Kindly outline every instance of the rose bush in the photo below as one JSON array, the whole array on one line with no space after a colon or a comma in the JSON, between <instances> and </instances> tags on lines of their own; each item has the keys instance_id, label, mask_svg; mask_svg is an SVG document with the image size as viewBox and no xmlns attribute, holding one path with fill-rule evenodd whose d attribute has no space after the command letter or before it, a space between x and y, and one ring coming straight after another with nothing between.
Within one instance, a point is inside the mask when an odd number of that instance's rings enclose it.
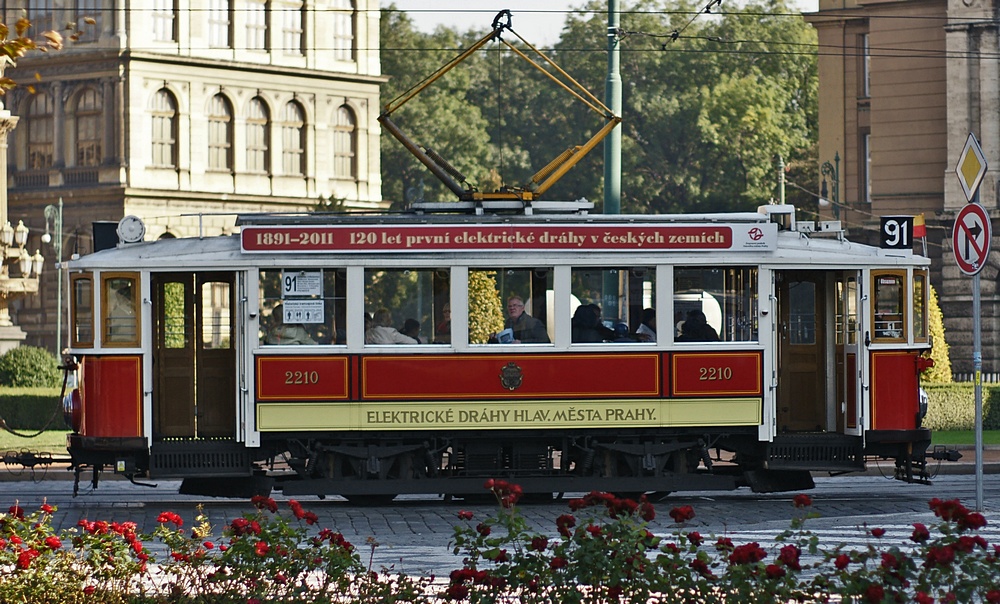
<instances>
[{"instance_id":1,"label":"rose bush","mask_svg":"<svg viewBox=\"0 0 1000 604\"><path fill-rule=\"evenodd\" d=\"M482 519L465 510L459 511L451 548L463 561L442 586L431 578L410 578L386 569L374 570L341 534L318 526L318 517L291 499L284 510L271 498L253 497L254 511L233 520L216 532L199 509L190 529L176 512L163 511L153 532L140 534L135 524L85 520L57 534L52 528L52 507L45 504L29 512L16 503L0 516L0 602L65 603L262 602L522 602L526 603L671 602L841 602L1000 603L1000 549L974 533L987 524L983 515L967 510L958 500L930 500L930 508L939 520L932 526L914 522L909 546L883 544L884 528L866 526L867 548L849 550L843 545L825 546L805 525L814 516L811 497L797 494L792 502L800 512L771 547L708 536L685 527L696 516L692 506L678 506L668 512L676 527L670 534L654 535L648 528L656 513L651 504L596 491L569 502L569 512L558 517L550 531L532 528L518 510L521 487L502 480L489 480L485 486L499 501L498 512Z\"/></svg>"}]
</instances>

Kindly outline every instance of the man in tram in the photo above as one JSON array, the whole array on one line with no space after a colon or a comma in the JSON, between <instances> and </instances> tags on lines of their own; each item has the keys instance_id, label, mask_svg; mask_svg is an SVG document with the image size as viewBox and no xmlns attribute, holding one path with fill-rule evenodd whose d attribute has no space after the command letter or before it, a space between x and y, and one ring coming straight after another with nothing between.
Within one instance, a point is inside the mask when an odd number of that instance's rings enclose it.
<instances>
[{"instance_id":1,"label":"man in tram","mask_svg":"<svg viewBox=\"0 0 1000 604\"><path fill-rule=\"evenodd\" d=\"M525 312L525 305L522 298L516 295L508 298L507 303L508 318L505 322L505 328L513 331L513 343L550 343L544 324L540 320L531 316ZM490 339L490 343L498 343L497 337L495 333Z\"/></svg>"}]
</instances>

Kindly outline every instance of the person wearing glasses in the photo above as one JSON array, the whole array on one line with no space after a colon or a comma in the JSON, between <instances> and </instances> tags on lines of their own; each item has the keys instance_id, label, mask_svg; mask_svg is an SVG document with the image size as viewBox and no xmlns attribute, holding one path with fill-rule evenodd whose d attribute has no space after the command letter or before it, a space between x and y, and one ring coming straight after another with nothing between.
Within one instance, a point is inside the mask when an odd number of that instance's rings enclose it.
<instances>
[{"instance_id":1,"label":"person wearing glasses","mask_svg":"<svg viewBox=\"0 0 1000 604\"><path fill-rule=\"evenodd\" d=\"M515 295L507 299L507 311L508 317L505 323L505 328L511 330L513 337L512 343L550 343L544 324L540 320L531 316L525 312L525 305L522 298ZM491 343L503 342L494 334L490 339Z\"/></svg>"}]
</instances>

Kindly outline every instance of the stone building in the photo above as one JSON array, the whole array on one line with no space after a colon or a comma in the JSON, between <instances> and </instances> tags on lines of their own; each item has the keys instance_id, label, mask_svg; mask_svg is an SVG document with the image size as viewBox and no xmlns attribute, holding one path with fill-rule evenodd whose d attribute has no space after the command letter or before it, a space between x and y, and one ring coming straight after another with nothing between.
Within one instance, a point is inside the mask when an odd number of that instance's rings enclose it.
<instances>
[{"instance_id":1,"label":"stone building","mask_svg":"<svg viewBox=\"0 0 1000 604\"><path fill-rule=\"evenodd\" d=\"M75 23L81 34L61 51L29 55L7 72L20 86L6 96L5 106L21 119L9 138L8 177L10 218L23 220L32 230L31 252L39 246L46 258L55 259L54 248L37 242L45 227L42 208L63 199L63 257L93 251L92 223L136 215L146 221L146 239L231 233L237 212L312 210L325 200L336 200L348 208L382 207L379 154L379 4L377 0L6 0L2 3L6 24L27 15L35 33ZM48 263L41 295L22 301L15 320L28 334L27 343L55 348L56 317L54 264Z\"/></svg>"},{"instance_id":2,"label":"stone building","mask_svg":"<svg viewBox=\"0 0 1000 604\"><path fill-rule=\"evenodd\" d=\"M951 236L956 212L967 202L955 170L970 132L977 136L993 171L987 173L980 188L980 201L993 218L993 252L981 274L983 371L1000 373L1000 306L996 288L1000 271L998 189L996 170L1000 168L1000 64L997 57L1000 6L993 0L819 0L819 11L805 16L816 29L819 37L820 126L819 149L821 164L829 162L824 178L838 177L839 213L852 235L877 242L880 215L924 213L927 223L927 253L932 259L932 282L940 298L954 372L972 371L972 280L959 271L954 258Z\"/></svg>"}]
</instances>

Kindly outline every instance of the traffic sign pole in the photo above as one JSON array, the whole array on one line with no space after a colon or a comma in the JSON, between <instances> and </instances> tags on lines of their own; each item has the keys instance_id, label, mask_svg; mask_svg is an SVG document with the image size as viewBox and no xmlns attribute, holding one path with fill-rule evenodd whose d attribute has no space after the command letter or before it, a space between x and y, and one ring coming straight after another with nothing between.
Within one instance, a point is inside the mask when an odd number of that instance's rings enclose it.
<instances>
[{"instance_id":1,"label":"traffic sign pole","mask_svg":"<svg viewBox=\"0 0 1000 604\"><path fill-rule=\"evenodd\" d=\"M983 480L983 436L982 431L983 419L982 396L982 354L980 312L980 277L981 271L977 271L974 276L972 285L973 293L973 357L975 401L975 444L976 456L975 465L976 487L976 511L981 513L984 507ZM978 204L979 198L979 190L977 186L972 202ZM986 242L987 250L990 242Z\"/></svg>"}]
</instances>

